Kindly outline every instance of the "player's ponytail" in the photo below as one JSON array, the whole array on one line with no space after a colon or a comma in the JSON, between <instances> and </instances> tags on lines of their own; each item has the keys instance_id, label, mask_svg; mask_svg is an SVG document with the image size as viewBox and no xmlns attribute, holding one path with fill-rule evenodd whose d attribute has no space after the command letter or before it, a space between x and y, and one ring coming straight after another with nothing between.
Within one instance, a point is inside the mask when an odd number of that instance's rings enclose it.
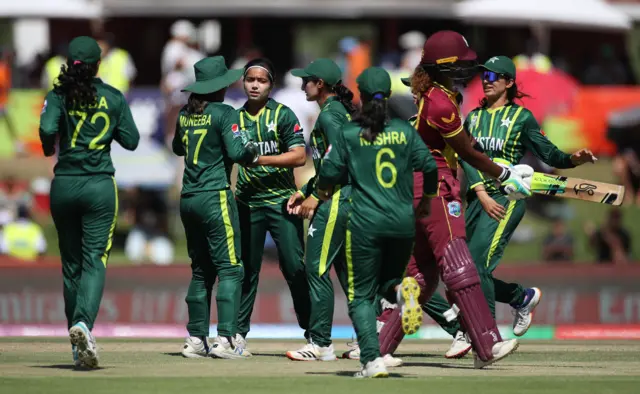
<instances>
[{"instance_id":1,"label":"player's ponytail","mask_svg":"<svg viewBox=\"0 0 640 394\"><path fill-rule=\"evenodd\" d=\"M337 99L341 102L349 114L352 115L356 113L357 109L352 101L354 96L352 92L344 85L340 82L339 82L331 88L331 91L336 94Z\"/></svg>"},{"instance_id":2,"label":"player's ponytail","mask_svg":"<svg viewBox=\"0 0 640 394\"><path fill-rule=\"evenodd\" d=\"M509 103L513 103L517 99L519 100L526 97L526 98L530 98L531 96L519 90L517 85L515 81L511 87L507 88L507 100Z\"/></svg>"},{"instance_id":3,"label":"player's ponytail","mask_svg":"<svg viewBox=\"0 0 640 394\"><path fill-rule=\"evenodd\" d=\"M191 93L187 101L186 110L189 115L196 114L202 114L207 105L212 102L223 102L226 89L224 89L211 93L205 94L201 94Z\"/></svg>"},{"instance_id":4,"label":"player's ponytail","mask_svg":"<svg viewBox=\"0 0 640 394\"><path fill-rule=\"evenodd\" d=\"M387 99L381 93L377 93L371 98L363 97L363 104L361 109L354 118L354 122L358 123L363 130L362 135L367 141L372 142L377 138L378 134L382 133L389 120L387 105Z\"/></svg>"},{"instance_id":5,"label":"player's ponytail","mask_svg":"<svg viewBox=\"0 0 640 394\"><path fill-rule=\"evenodd\" d=\"M63 65L54 87L54 91L65 98L66 106L87 106L96 103L97 97L97 92L96 88L92 83L98 71L99 63L89 64L91 63L81 63L76 63Z\"/></svg>"}]
</instances>

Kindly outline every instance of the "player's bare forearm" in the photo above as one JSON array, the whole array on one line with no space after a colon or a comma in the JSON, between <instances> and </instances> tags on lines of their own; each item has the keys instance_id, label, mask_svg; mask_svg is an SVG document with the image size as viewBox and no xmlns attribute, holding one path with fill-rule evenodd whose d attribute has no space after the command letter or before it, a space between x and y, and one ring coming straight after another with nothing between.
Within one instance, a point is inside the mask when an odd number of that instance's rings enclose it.
<instances>
[{"instance_id":1,"label":"player's bare forearm","mask_svg":"<svg viewBox=\"0 0 640 394\"><path fill-rule=\"evenodd\" d=\"M475 149L471 144L469 137L465 131L445 140L451 147L460 157L460 158L468 163L468 164L482 172L487 174L494 178L499 178L503 171L503 168L492 161L489 157Z\"/></svg>"},{"instance_id":2,"label":"player's bare forearm","mask_svg":"<svg viewBox=\"0 0 640 394\"><path fill-rule=\"evenodd\" d=\"M279 155L269 156L261 156L258 160L256 164L260 165L267 166L282 168L294 168L303 166L306 162L306 155L304 147L294 147L289 151L285 153Z\"/></svg>"}]
</instances>

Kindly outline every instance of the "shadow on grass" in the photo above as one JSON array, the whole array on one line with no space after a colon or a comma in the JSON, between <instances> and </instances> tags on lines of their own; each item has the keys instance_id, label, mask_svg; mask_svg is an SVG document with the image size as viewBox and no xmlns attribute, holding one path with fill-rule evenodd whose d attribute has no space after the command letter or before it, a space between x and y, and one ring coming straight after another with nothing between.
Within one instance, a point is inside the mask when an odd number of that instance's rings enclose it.
<instances>
[{"instance_id":1,"label":"shadow on grass","mask_svg":"<svg viewBox=\"0 0 640 394\"><path fill-rule=\"evenodd\" d=\"M165 352L167 353L163 353L163 355L177 357L182 357L182 353L180 352Z\"/></svg>"},{"instance_id":2,"label":"shadow on grass","mask_svg":"<svg viewBox=\"0 0 640 394\"><path fill-rule=\"evenodd\" d=\"M71 364L56 364L52 365L34 365L29 367L34 368L51 369L70 370L80 372L91 372L103 370L111 368L109 367L87 368L76 368Z\"/></svg>"},{"instance_id":3,"label":"shadow on grass","mask_svg":"<svg viewBox=\"0 0 640 394\"><path fill-rule=\"evenodd\" d=\"M327 376L332 375L342 377L348 377L353 378L356 371L350 370L352 371L347 371L325 372L306 372L307 375L323 375ZM399 374L397 373L389 373L389 378L404 378L402 379L411 378L416 378L415 376Z\"/></svg>"},{"instance_id":4,"label":"shadow on grass","mask_svg":"<svg viewBox=\"0 0 640 394\"><path fill-rule=\"evenodd\" d=\"M431 367L435 368L454 369L464 369L468 370L470 369L474 369L472 365L460 365L440 363L417 362L405 362L401 365L404 367Z\"/></svg>"}]
</instances>

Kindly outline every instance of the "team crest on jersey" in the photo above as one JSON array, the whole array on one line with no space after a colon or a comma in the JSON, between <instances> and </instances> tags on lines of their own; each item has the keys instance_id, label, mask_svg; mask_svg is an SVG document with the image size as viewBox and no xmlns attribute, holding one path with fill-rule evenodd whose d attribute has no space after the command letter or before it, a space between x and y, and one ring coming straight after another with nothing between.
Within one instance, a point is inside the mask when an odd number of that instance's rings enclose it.
<instances>
[{"instance_id":1,"label":"team crest on jersey","mask_svg":"<svg viewBox=\"0 0 640 394\"><path fill-rule=\"evenodd\" d=\"M458 217L460 217L461 213L461 204L457 201L452 201L447 204L448 212L451 216Z\"/></svg>"},{"instance_id":2,"label":"team crest on jersey","mask_svg":"<svg viewBox=\"0 0 640 394\"><path fill-rule=\"evenodd\" d=\"M303 131L303 130L300 126L299 124L295 124L294 129L293 128L294 133L299 133Z\"/></svg>"},{"instance_id":3,"label":"team crest on jersey","mask_svg":"<svg viewBox=\"0 0 640 394\"><path fill-rule=\"evenodd\" d=\"M46 111L47 105L47 101L45 98L41 112L41 115L45 113Z\"/></svg>"},{"instance_id":4,"label":"team crest on jersey","mask_svg":"<svg viewBox=\"0 0 640 394\"><path fill-rule=\"evenodd\" d=\"M547 136L545 132L543 131L545 130L540 129L540 133L544 136L546 137Z\"/></svg>"},{"instance_id":5,"label":"team crest on jersey","mask_svg":"<svg viewBox=\"0 0 640 394\"><path fill-rule=\"evenodd\" d=\"M237 138L241 136L238 124L234 124L231 126L231 130L233 134L234 138Z\"/></svg>"}]
</instances>

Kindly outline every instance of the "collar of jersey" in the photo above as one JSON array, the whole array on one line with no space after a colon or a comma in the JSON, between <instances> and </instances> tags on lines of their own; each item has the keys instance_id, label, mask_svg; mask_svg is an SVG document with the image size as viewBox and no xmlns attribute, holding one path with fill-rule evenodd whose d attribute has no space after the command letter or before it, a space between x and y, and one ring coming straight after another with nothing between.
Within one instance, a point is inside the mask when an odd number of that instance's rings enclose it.
<instances>
[{"instance_id":1,"label":"collar of jersey","mask_svg":"<svg viewBox=\"0 0 640 394\"><path fill-rule=\"evenodd\" d=\"M442 90L448 95L451 97L456 97L458 94L458 92L455 92L448 89L442 85L436 82L432 82L434 86L435 86Z\"/></svg>"},{"instance_id":2,"label":"collar of jersey","mask_svg":"<svg viewBox=\"0 0 640 394\"><path fill-rule=\"evenodd\" d=\"M253 121L256 121L264 111L265 109L269 109L274 110L277 108L278 104L276 101L271 98L269 98L264 107L254 116L248 113L246 109L247 103L246 101L242 108L239 109L243 112L244 112L247 117L248 118Z\"/></svg>"},{"instance_id":3,"label":"collar of jersey","mask_svg":"<svg viewBox=\"0 0 640 394\"><path fill-rule=\"evenodd\" d=\"M329 105L331 102L336 101L338 100L337 96L329 96L325 101L321 107L321 111L326 109Z\"/></svg>"},{"instance_id":4,"label":"collar of jersey","mask_svg":"<svg viewBox=\"0 0 640 394\"><path fill-rule=\"evenodd\" d=\"M485 109L489 114L493 114L493 113L498 111L506 107L506 105L504 105L499 107L493 108L485 108Z\"/></svg>"}]
</instances>

